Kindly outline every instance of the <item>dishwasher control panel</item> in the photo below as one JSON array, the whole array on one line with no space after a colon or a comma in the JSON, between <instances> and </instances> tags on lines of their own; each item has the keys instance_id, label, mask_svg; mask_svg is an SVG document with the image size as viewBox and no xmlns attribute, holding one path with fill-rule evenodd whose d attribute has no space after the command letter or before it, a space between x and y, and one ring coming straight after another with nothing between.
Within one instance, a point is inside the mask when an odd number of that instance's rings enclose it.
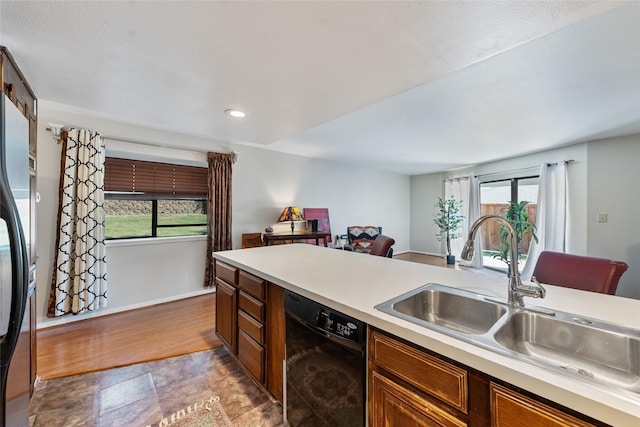
<instances>
[{"instance_id":1,"label":"dishwasher control panel","mask_svg":"<svg viewBox=\"0 0 640 427\"><path fill-rule=\"evenodd\" d=\"M332 310L325 308L320 308L318 313L318 322L317 326L322 329L333 334L356 342L360 341L359 331L358 330L357 321Z\"/></svg>"},{"instance_id":2,"label":"dishwasher control panel","mask_svg":"<svg viewBox=\"0 0 640 427\"><path fill-rule=\"evenodd\" d=\"M294 293L290 291L286 291L285 298L285 312L289 315L293 316L310 326L321 330L332 335L357 343L364 343L366 324L352 317L302 296Z\"/></svg>"}]
</instances>

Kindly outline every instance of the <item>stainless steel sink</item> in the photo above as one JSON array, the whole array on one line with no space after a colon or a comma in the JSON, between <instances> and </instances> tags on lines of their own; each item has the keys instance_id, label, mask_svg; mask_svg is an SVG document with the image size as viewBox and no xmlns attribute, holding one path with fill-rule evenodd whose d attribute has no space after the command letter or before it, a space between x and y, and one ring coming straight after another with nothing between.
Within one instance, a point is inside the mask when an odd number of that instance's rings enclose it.
<instances>
[{"instance_id":1,"label":"stainless steel sink","mask_svg":"<svg viewBox=\"0 0 640 427\"><path fill-rule=\"evenodd\" d=\"M379 310L405 319L415 323L435 325L450 331L454 331L466 334L485 334L507 311L505 306L487 301L477 294L435 284L430 284L375 307Z\"/></svg>"},{"instance_id":2,"label":"stainless steel sink","mask_svg":"<svg viewBox=\"0 0 640 427\"><path fill-rule=\"evenodd\" d=\"M640 337L637 332L612 325L597 324L593 321L560 313L554 317L528 312L517 312L510 316L506 322L495 332L494 337L498 344L527 358L542 364L560 368L606 385L639 393L640 389Z\"/></svg>"},{"instance_id":3,"label":"stainless steel sink","mask_svg":"<svg viewBox=\"0 0 640 427\"><path fill-rule=\"evenodd\" d=\"M566 313L532 306L523 308L498 302L494 299L483 295L437 284L428 284L376 306L378 310L408 321L482 347L503 355L606 387L640 401L640 331Z\"/></svg>"}]
</instances>

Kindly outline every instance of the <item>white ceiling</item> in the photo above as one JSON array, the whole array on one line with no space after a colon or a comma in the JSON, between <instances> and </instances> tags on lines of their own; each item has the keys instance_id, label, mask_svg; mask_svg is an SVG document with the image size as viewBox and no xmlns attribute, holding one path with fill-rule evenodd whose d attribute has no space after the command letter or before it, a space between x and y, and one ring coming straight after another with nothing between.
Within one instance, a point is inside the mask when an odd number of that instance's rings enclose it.
<instances>
[{"instance_id":1,"label":"white ceiling","mask_svg":"<svg viewBox=\"0 0 640 427\"><path fill-rule=\"evenodd\" d=\"M434 172L608 136L640 133L640 2L517 2L381 1L217 2L187 1L147 2L81 1L68 2L0 1L0 44L9 47L39 99L127 122L199 137L218 143L243 143L306 156L362 162L374 167L406 174ZM246 110L249 116L241 121L222 114L230 106Z\"/></svg>"}]
</instances>

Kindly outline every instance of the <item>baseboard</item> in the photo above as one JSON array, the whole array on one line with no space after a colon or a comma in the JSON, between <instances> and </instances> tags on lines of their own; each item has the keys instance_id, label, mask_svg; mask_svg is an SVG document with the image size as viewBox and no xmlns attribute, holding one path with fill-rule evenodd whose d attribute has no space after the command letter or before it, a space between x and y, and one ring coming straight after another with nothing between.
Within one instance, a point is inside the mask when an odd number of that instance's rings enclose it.
<instances>
[{"instance_id":1,"label":"baseboard","mask_svg":"<svg viewBox=\"0 0 640 427\"><path fill-rule=\"evenodd\" d=\"M142 308L179 300L185 299L210 293L215 292L215 288L202 288L204 289L192 292L153 300L121 307L111 309L107 308L103 310L83 314L75 316L73 315L68 315L52 319L47 318L46 320L37 322L36 330L39 330L96 318Z\"/></svg>"},{"instance_id":2,"label":"baseboard","mask_svg":"<svg viewBox=\"0 0 640 427\"><path fill-rule=\"evenodd\" d=\"M434 253L421 251L413 250L408 250L406 251L398 252L397 255L411 253L419 254L424 255L435 256L444 258L446 256L440 253Z\"/></svg>"}]
</instances>

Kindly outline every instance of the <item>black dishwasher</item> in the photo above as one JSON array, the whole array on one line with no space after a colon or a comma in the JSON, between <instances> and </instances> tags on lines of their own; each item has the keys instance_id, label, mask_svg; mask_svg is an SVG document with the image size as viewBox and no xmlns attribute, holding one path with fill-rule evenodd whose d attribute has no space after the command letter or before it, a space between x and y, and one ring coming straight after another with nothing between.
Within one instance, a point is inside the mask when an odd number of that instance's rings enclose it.
<instances>
[{"instance_id":1,"label":"black dishwasher","mask_svg":"<svg viewBox=\"0 0 640 427\"><path fill-rule=\"evenodd\" d=\"M285 370L284 415L288 426L295 427L310 426L351 427L365 426L365 402L366 324L358 320L287 290L285 297L286 331L286 363Z\"/></svg>"}]
</instances>

